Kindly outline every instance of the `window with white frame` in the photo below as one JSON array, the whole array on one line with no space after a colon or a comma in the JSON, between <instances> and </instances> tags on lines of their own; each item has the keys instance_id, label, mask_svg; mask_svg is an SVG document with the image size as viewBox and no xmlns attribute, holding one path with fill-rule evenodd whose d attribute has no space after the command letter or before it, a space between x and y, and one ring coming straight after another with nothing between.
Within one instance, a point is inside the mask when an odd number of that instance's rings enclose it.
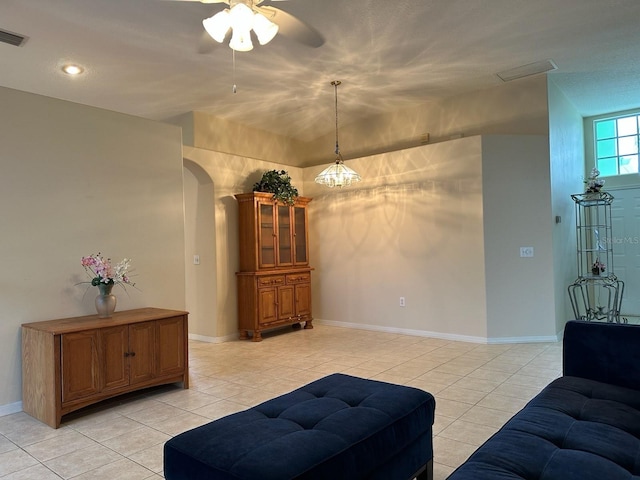
<instances>
[{"instance_id":1,"label":"window with white frame","mask_svg":"<svg viewBox=\"0 0 640 480\"><path fill-rule=\"evenodd\" d=\"M594 147L595 165L600 172L601 176L612 176L639 173L639 158L640 114L636 113L602 119L594 120Z\"/></svg>"}]
</instances>

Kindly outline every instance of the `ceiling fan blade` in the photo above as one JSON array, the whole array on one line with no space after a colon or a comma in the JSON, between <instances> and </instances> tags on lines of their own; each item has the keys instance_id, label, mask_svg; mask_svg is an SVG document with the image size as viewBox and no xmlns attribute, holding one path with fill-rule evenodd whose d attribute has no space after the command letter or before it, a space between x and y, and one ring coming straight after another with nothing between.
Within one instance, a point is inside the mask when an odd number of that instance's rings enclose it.
<instances>
[{"instance_id":1,"label":"ceiling fan blade","mask_svg":"<svg viewBox=\"0 0 640 480\"><path fill-rule=\"evenodd\" d=\"M190 2L197 2L207 4L220 3L224 3L229 4L229 0L163 0L165 1L169 1ZM274 0L277 1L282 1L280 0Z\"/></svg>"},{"instance_id":2,"label":"ceiling fan blade","mask_svg":"<svg viewBox=\"0 0 640 480\"><path fill-rule=\"evenodd\" d=\"M324 37L314 28L292 15L278 8L270 6L254 6L254 9L264 15L270 20L279 26L279 31L282 35L293 39L310 47L317 48L323 45L325 41Z\"/></svg>"}]
</instances>

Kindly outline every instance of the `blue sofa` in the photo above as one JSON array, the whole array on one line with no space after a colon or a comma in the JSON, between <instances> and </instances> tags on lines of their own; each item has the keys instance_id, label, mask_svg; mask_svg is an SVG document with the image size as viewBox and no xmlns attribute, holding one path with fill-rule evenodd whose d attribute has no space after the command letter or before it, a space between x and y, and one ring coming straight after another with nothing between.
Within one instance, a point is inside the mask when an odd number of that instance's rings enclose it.
<instances>
[{"instance_id":1,"label":"blue sofa","mask_svg":"<svg viewBox=\"0 0 640 480\"><path fill-rule=\"evenodd\" d=\"M565 326L563 345L563 376L553 381L546 387L494 435L481 446L447 480L503 480L516 479L539 480L621 480L640 479L640 325L570 321Z\"/></svg>"}]
</instances>

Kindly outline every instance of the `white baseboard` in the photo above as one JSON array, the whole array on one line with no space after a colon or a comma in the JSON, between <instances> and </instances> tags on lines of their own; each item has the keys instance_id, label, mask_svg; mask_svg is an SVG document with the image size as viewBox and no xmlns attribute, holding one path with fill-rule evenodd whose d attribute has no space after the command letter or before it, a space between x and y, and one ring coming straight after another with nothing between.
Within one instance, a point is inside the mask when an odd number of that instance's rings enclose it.
<instances>
[{"instance_id":1,"label":"white baseboard","mask_svg":"<svg viewBox=\"0 0 640 480\"><path fill-rule=\"evenodd\" d=\"M234 333L223 337L213 337L194 334L189 334L188 337L190 340L194 340L209 343L222 343L237 340L238 338L238 333Z\"/></svg>"},{"instance_id":2,"label":"white baseboard","mask_svg":"<svg viewBox=\"0 0 640 480\"><path fill-rule=\"evenodd\" d=\"M21 401L13 403L4 405L0 405L0 417L20 412L23 410Z\"/></svg>"},{"instance_id":3,"label":"white baseboard","mask_svg":"<svg viewBox=\"0 0 640 480\"><path fill-rule=\"evenodd\" d=\"M551 336L538 336L516 337L504 337L488 338L486 342L488 344L500 344L523 343L555 343L559 341L558 335Z\"/></svg>"},{"instance_id":4,"label":"white baseboard","mask_svg":"<svg viewBox=\"0 0 640 480\"><path fill-rule=\"evenodd\" d=\"M501 337L491 338L454 334L450 334L430 331L381 326L329 320L313 319L315 323L339 327L399 334L456 341L460 341L472 343L493 344L528 343L541 343L558 342L559 336L539 336L517 337Z\"/></svg>"}]
</instances>

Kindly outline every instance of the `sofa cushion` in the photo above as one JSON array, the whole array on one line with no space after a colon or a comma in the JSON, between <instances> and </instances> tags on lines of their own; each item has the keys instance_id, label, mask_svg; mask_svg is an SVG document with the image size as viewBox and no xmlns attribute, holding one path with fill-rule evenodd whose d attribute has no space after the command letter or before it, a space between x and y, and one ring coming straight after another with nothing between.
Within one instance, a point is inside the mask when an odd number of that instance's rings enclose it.
<instances>
[{"instance_id":1,"label":"sofa cushion","mask_svg":"<svg viewBox=\"0 0 640 480\"><path fill-rule=\"evenodd\" d=\"M298 478L313 479L346 478L353 479L374 477L381 468L388 468L388 462L393 462L395 471L406 472L406 479L433 457L431 430L434 419L435 402L432 395L418 389L339 374L334 374L247 410L223 418L176 436L165 444L164 456L165 478L172 480L208 478L229 480L240 479L280 480ZM410 455L402 456L406 450Z\"/></svg>"},{"instance_id":2,"label":"sofa cushion","mask_svg":"<svg viewBox=\"0 0 640 480\"><path fill-rule=\"evenodd\" d=\"M583 378L565 376L555 380L533 399L498 432L488 440L462 465L450 476L450 480L506 479L549 480L624 480L640 478L640 391L606 384Z\"/></svg>"}]
</instances>

